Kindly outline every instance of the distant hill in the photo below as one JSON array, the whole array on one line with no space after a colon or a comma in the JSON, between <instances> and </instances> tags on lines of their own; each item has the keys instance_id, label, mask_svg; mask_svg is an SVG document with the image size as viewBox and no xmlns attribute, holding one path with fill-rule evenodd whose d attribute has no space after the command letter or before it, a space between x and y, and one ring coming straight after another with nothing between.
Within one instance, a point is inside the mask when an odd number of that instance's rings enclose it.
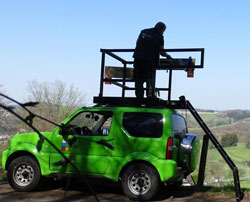
<instances>
[{"instance_id":1,"label":"distant hill","mask_svg":"<svg viewBox=\"0 0 250 202\"><path fill-rule=\"evenodd\" d=\"M239 142L245 143L246 141L250 139L250 110L229 110L225 111L203 110L198 110L199 114L210 129L219 140L222 135L232 133L236 134L239 140ZM191 132L200 135L198 136L203 136L204 132L203 131L200 127L199 125L189 112L183 111L180 112L187 118L188 129L189 127L189 132Z\"/></svg>"}]
</instances>

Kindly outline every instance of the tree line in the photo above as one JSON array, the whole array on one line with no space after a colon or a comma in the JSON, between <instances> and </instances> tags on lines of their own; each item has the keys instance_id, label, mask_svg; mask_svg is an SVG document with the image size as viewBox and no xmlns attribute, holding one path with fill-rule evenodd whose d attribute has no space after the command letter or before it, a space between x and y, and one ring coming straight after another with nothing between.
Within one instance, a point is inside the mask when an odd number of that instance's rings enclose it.
<instances>
[{"instance_id":1,"label":"tree line","mask_svg":"<svg viewBox=\"0 0 250 202\"><path fill-rule=\"evenodd\" d=\"M250 118L250 111L246 110L232 110L234 111L230 111L226 113L229 118L233 118L234 121L238 121L246 118Z\"/></svg>"}]
</instances>

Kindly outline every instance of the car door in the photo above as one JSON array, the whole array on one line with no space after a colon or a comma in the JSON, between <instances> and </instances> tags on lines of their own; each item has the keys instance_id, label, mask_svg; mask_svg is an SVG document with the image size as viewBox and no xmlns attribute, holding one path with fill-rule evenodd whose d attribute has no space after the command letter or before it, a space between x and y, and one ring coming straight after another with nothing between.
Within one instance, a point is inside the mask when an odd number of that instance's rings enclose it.
<instances>
[{"instance_id":1,"label":"car door","mask_svg":"<svg viewBox=\"0 0 250 202\"><path fill-rule=\"evenodd\" d=\"M110 111L88 111L84 111L80 112L69 121L65 124L64 129L63 135L57 134L53 136L58 140L53 142L61 142L61 150L68 156L73 155L73 160L78 169L84 173L93 174L104 174L109 164L113 148L113 132L114 128L112 123L112 119L113 113ZM50 163L52 170L58 170L58 168L52 163L62 158L56 152L52 152L51 155L51 163ZM67 169L68 172L74 172L70 166Z\"/></svg>"}]
</instances>

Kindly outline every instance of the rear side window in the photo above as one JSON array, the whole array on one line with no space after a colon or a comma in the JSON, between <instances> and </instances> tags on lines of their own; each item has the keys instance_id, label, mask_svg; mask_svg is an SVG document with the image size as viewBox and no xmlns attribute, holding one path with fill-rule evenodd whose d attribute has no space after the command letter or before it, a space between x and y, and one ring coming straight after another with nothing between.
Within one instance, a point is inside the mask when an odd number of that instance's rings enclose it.
<instances>
[{"instance_id":1,"label":"rear side window","mask_svg":"<svg viewBox=\"0 0 250 202\"><path fill-rule=\"evenodd\" d=\"M174 135L174 137L179 138L177 137L182 137L188 132L187 129L186 122L184 118L180 115L176 114L172 114L172 128Z\"/></svg>"},{"instance_id":2,"label":"rear side window","mask_svg":"<svg viewBox=\"0 0 250 202\"><path fill-rule=\"evenodd\" d=\"M136 137L151 137L155 138L160 137L162 136L163 124L163 118L162 114L156 113L135 112L125 112L123 116L123 125L130 135Z\"/></svg>"}]
</instances>

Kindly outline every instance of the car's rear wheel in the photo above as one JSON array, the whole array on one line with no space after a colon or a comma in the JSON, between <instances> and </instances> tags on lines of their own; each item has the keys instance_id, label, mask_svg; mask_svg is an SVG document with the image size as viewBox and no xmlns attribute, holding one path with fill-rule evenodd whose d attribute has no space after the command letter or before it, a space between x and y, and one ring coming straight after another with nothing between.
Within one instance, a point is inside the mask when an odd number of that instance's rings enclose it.
<instances>
[{"instance_id":1,"label":"car's rear wheel","mask_svg":"<svg viewBox=\"0 0 250 202\"><path fill-rule=\"evenodd\" d=\"M9 165L7 175L9 183L16 191L31 191L37 188L39 184L41 177L40 167L35 159L29 156L20 156L12 161Z\"/></svg>"},{"instance_id":2,"label":"car's rear wheel","mask_svg":"<svg viewBox=\"0 0 250 202\"><path fill-rule=\"evenodd\" d=\"M131 165L127 168L123 174L122 179L122 187L125 194L132 200L149 200L153 198L158 191L160 186L160 181L158 173L153 167L144 163L138 163Z\"/></svg>"}]
</instances>

